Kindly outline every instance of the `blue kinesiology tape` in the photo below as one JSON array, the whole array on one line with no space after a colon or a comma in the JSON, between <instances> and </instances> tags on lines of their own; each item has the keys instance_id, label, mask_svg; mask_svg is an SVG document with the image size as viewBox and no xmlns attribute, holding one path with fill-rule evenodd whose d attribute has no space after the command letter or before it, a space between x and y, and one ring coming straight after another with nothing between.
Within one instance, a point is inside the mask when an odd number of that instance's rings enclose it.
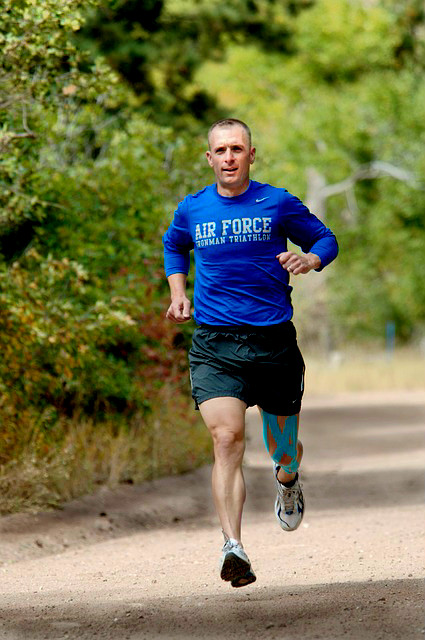
<instances>
[{"instance_id":1,"label":"blue kinesiology tape","mask_svg":"<svg viewBox=\"0 0 425 640\"><path fill-rule=\"evenodd\" d=\"M272 459L287 473L293 473L297 471L299 466L297 458L297 436L298 432L297 415L288 416L285 421L283 428L278 424L278 416L262 411L263 423L263 436L266 447L270 454L269 437L269 431L276 444L276 448L273 454L271 454ZM288 464L282 464L281 461L283 455L290 457L292 461Z\"/></svg>"}]
</instances>

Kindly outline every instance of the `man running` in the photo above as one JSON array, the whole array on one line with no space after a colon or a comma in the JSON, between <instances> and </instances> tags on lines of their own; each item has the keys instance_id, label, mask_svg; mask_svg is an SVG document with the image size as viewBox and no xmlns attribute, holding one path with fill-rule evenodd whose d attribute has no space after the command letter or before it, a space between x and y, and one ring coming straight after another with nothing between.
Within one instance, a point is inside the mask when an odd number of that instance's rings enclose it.
<instances>
[{"instance_id":1,"label":"man running","mask_svg":"<svg viewBox=\"0 0 425 640\"><path fill-rule=\"evenodd\" d=\"M193 399L213 439L215 459L212 476L213 497L224 535L219 575L236 588L255 582L256 577L241 541L242 512L246 494L242 466L245 443L245 414L248 406L258 405L262 416L264 441L272 460L277 490L275 514L283 531L293 531L300 525L304 510L304 500L297 474L304 448L298 438L299 415L303 393L304 363L296 341L296 332L291 320L293 314L289 274L298 275L322 269L336 257L339 250L334 234L295 197L285 190L250 180L250 167L256 158L249 127L240 120L230 118L215 122L209 130L206 157L215 175L215 183L184 199L178 206L172 223L164 236L165 267L171 294L167 317L177 323L187 322L191 315L191 303L186 294L186 277L189 271L190 251L194 249L196 268L194 299L194 318L197 323L189 356ZM302 253L288 251L287 239L301 248Z\"/></svg>"}]
</instances>

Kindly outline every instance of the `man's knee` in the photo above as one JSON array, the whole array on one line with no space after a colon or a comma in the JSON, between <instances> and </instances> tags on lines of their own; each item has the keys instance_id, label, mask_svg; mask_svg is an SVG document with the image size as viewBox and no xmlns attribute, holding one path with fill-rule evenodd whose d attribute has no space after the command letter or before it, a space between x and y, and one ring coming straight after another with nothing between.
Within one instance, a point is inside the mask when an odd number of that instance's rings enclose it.
<instances>
[{"instance_id":1,"label":"man's knee","mask_svg":"<svg viewBox=\"0 0 425 640\"><path fill-rule=\"evenodd\" d=\"M244 437L243 430L234 425L218 424L209 426L209 428L213 441L215 451L225 455L230 455L233 453L240 453L244 448Z\"/></svg>"},{"instance_id":2,"label":"man's knee","mask_svg":"<svg viewBox=\"0 0 425 640\"><path fill-rule=\"evenodd\" d=\"M215 457L226 458L236 457L238 458L242 456L245 448L244 435L244 423L240 420L218 412L215 416L211 416L206 424L213 441Z\"/></svg>"},{"instance_id":3,"label":"man's knee","mask_svg":"<svg viewBox=\"0 0 425 640\"><path fill-rule=\"evenodd\" d=\"M237 399L236 398L216 398L205 402L200 405L200 410L204 421L211 434L213 441L215 450L219 450L225 452L243 449L244 443L245 416L246 404Z\"/></svg>"}]
</instances>

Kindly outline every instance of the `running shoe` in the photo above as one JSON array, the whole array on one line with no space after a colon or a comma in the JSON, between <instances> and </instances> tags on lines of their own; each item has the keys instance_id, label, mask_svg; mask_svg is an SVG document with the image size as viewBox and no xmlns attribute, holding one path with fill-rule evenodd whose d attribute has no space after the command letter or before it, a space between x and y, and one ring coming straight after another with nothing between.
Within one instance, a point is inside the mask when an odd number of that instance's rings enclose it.
<instances>
[{"instance_id":1,"label":"running shoe","mask_svg":"<svg viewBox=\"0 0 425 640\"><path fill-rule=\"evenodd\" d=\"M230 581L233 587L238 587L245 586L255 581L256 577L251 568L251 564L247 555L241 543L234 539L227 538L223 547L220 565L220 577L225 581Z\"/></svg>"},{"instance_id":2,"label":"running shoe","mask_svg":"<svg viewBox=\"0 0 425 640\"><path fill-rule=\"evenodd\" d=\"M298 479L298 473L296 476L295 482L292 487L288 488L278 480L277 476L280 466L274 463L274 472L277 489L277 495L275 505L275 515L282 529L286 531L293 531L298 528L302 520L304 513L304 500L301 486Z\"/></svg>"}]
</instances>

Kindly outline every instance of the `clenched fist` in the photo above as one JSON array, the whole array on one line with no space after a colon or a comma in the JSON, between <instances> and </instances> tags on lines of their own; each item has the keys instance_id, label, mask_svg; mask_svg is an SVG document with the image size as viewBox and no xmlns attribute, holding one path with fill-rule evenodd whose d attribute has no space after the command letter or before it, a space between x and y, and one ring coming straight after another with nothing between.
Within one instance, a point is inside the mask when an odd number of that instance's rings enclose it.
<instances>
[{"instance_id":1,"label":"clenched fist","mask_svg":"<svg viewBox=\"0 0 425 640\"><path fill-rule=\"evenodd\" d=\"M182 323L186 322L190 319L191 315L190 308L191 304L189 299L186 296L173 299L167 311L166 315L167 319L177 323Z\"/></svg>"},{"instance_id":2,"label":"clenched fist","mask_svg":"<svg viewBox=\"0 0 425 640\"><path fill-rule=\"evenodd\" d=\"M300 255L291 251L279 253L276 257L283 268L289 272L295 275L308 273L310 270L319 268L321 264L320 258L315 254L311 253Z\"/></svg>"}]
</instances>

